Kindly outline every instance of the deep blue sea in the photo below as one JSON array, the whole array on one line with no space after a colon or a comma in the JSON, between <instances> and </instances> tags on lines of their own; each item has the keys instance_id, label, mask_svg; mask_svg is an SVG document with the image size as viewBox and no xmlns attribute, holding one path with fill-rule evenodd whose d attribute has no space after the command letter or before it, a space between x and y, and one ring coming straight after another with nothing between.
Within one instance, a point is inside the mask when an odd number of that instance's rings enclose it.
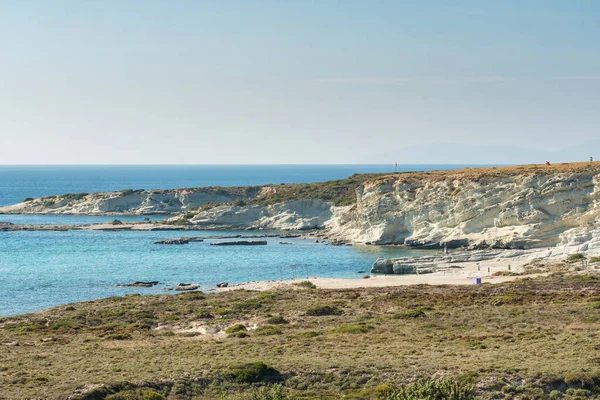
<instances>
[{"instance_id":1,"label":"deep blue sea","mask_svg":"<svg viewBox=\"0 0 600 400\"><path fill-rule=\"evenodd\" d=\"M284 239L293 245L281 245L278 238L269 239L268 246L228 247L210 246L211 240L183 245L154 245L154 241L172 237L229 234L237 232L176 232L21 231L17 232L0 232L0 316L26 313L62 304L130 293L167 293L165 287L184 282L201 284L204 291L221 281L236 283L250 281L294 278L292 265L297 265L296 278L314 276L347 278L360 276L359 271L368 271L375 258L383 256L410 256L418 253L395 247L355 246L330 246L303 239ZM274 166L0 166L0 205L14 204L25 198L70 193L108 191L127 189L164 189L186 187L254 185L272 183L312 182L344 178L355 173L392 172L395 166L373 165L321 165L299 166ZM77 223L100 222L115 217L0 215L0 220L21 223ZM162 284L152 288L116 288L116 284L138 280L159 280ZM453 169L466 166L430 165L398 166L399 171Z\"/></svg>"}]
</instances>

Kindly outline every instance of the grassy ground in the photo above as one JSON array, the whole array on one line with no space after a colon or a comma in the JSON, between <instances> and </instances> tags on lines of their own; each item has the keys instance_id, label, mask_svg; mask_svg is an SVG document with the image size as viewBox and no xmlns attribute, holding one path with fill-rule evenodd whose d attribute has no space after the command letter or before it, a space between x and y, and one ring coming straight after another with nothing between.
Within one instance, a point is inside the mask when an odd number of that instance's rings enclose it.
<instances>
[{"instance_id":1,"label":"grassy ground","mask_svg":"<svg viewBox=\"0 0 600 400\"><path fill-rule=\"evenodd\" d=\"M546 278L524 279L507 284L472 286L416 286L376 289L326 290L299 285L293 290L259 292L236 291L206 295L200 293L154 296L129 296L68 305L19 317L0 319L0 399L65 398L73 394L89 399L187 399L248 398L262 399L373 398L383 397L389 388L420 378L432 379L450 377L460 384L475 383L479 399L597 398L600 381L600 278L595 275L555 275Z\"/></svg>"}]
</instances>

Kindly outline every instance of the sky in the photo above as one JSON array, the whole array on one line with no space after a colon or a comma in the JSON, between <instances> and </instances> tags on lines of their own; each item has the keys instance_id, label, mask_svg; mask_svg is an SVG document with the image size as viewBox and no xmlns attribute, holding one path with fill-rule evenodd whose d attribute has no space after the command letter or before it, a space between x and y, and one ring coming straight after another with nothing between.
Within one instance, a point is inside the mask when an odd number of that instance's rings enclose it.
<instances>
[{"instance_id":1,"label":"sky","mask_svg":"<svg viewBox=\"0 0 600 400\"><path fill-rule=\"evenodd\" d=\"M600 0L407 1L301 0L296 1L72 0L8 0L0 2L0 164L238 164L471 163L507 164L587 160L591 155L600 159Z\"/></svg>"}]
</instances>

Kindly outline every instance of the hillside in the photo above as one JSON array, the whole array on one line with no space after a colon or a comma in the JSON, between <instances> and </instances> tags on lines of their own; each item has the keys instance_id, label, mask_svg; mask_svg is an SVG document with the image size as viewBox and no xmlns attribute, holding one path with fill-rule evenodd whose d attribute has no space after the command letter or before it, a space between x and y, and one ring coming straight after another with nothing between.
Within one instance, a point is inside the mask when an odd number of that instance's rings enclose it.
<instances>
[{"instance_id":1,"label":"hillside","mask_svg":"<svg viewBox=\"0 0 600 400\"><path fill-rule=\"evenodd\" d=\"M597 347L600 328L598 276L593 275L559 275L495 285L463 286L412 286L400 288L335 290L314 289L307 285L264 292L235 291L213 294L191 293L179 295L143 296L133 295L62 306L29 315L0 319L0 398L99 399L241 399L394 399L394 389L417 378L454 380L459 388L473 388L477 399L593 398L600 384ZM461 400L476 398L467 394Z\"/></svg>"}]
</instances>

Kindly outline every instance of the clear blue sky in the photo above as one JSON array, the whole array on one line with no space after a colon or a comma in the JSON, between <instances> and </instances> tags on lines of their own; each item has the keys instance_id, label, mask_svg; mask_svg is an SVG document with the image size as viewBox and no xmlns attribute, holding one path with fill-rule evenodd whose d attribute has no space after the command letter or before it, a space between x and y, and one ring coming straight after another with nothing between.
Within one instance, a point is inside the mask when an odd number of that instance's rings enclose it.
<instances>
[{"instance_id":1,"label":"clear blue sky","mask_svg":"<svg viewBox=\"0 0 600 400\"><path fill-rule=\"evenodd\" d=\"M389 163L474 162L507 163L588 158L600 144L600 0L407 1L245 1L109 1L6 0L0 3L0 164L159 163Z\"/></svg>"}]
</instances>

